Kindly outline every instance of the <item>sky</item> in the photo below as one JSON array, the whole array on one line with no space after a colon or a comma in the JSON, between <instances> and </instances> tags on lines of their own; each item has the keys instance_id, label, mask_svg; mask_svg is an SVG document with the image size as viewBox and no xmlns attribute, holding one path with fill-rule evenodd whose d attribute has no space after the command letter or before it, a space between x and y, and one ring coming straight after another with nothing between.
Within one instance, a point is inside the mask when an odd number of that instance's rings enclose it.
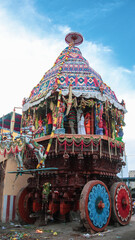
<instances>
[{"instance_id":1,"label":"sky","mask_svg":"<svg viewBox=\"0 0 135 240\"><path fill-rule=\"evenodd\" d=\"M84 39L83 43L79 47L83 56L87 59L91 67L100 74L104 82L115 92L120 103L123 98L125 100L127 111L125 118L126 125L124 128L124 141L126 145L126 152L129 170L135 170L135 129L134 125L135 113L134 109L135 101L135 33L134 29L135 21L135 0L129 0L64 0L0 0L0 91L0 117L12 111L14 107L21 107L23 98L29 96L32 89L41 79L47 70L51 68L62 50L66 47L65 38L66 34L73 31L81 33ZM18 108L17 112L21 111Z\"/></svg>"}]
</instances>

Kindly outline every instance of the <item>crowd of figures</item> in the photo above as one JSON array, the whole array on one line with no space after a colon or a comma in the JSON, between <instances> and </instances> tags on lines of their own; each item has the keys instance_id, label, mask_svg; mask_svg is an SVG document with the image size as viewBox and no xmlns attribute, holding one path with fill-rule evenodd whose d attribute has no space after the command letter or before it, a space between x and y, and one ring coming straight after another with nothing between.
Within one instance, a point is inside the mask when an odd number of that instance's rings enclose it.
<instances>
[{"instance_id":1,"label":"crowd of figures","mask_svg":"<svg viewBox=\"0 0 135 240\"><path fill-rule=\"evenodd\" d=\"M91 116L90 112L83 111L83 109L79 108L77 109L73 107L70 110L67 116L66 112L67 110L65 107L64 103L61 103L60 106L57 116L57 121L55 133L59 133L63 134L67 133L72 134L81 134L85 135L86 134L90 134L91 124ZM24 128L30 126L35 137L38 137L51 134L52 129L55 117L56 117L56 106L52 103L50 104L50 108L48 111L45 115L47 116L43 117L43 113L39 116L38 114L38 117L34 117L31 115L26 116L24 113L23 120L23 126Z\"/></svg>"},{"instance_id":2,"label":"crowd of figures","mask_svg":"<svg viewBox=\"0 0 135 240\"><path fill-rule=\"evenodd\" d=\"M103 105L99 103L98 107L86 107L84 108L83 106L75 107L73 106L68 109L68 107L66 107L65 103L61 101L59 109L57 109L56 105L52 102L50 102L49 107L45 112L44 108L39 111L31 111L31 110L26 113L24 111L23 118L23 123L22 125L25 129L25 127L31 126L32 132L33 132L33 136L36 138L46 135L50 135L54 124L54 119L57 118L57 121L55 133L58 134L79 134L83 135L88 134L92 134L105 135L114 138L118 137L121 138L123 137L122 123L118 124L117 123L114 119L115 118L108 118L108 121L103 115Z\"/></svg>"}]
</instances>

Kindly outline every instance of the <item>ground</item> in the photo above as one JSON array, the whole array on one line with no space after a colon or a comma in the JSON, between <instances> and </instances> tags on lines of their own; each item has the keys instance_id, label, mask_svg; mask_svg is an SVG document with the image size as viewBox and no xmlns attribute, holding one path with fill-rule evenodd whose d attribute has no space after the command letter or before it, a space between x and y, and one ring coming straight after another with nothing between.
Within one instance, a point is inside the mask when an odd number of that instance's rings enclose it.
<instances>
[{"instance_id":1,"label":"ground","mask_svg":"<svg viewBox=\"0 0 135 240\"><path fill-rule=\"evenodd\" d=\"M93 234L91 234L87 232L81 231L83 230L79 228L79 220L75 218L72 222L64 223L55 223L51 222L46 226L38 227L40 226L34 225L21 225L18 223L1 224L0 229L0 239L6 239L15 240L19 239L32 240L45 240L43 239L50 240L55 240L53 239L60 240L84 240L91 239L98 240L96 239L103 240L114 240L118 239L125 240L131 240L135 239L135 215L133 215L130 222L127 226L115 226L109 225L105 231L101 233Z\"/></svg>"}]
</instances>

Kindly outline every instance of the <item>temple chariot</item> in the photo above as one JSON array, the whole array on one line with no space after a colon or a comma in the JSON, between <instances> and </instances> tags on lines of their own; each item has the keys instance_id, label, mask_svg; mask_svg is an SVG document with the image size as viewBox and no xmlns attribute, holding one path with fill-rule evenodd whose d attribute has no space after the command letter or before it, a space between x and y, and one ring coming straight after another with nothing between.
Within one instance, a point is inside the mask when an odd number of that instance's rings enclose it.
<instances>
[{"instance_id":1,"label":"temple chariot","mask_svg":"<svg viewBox=\"0 0 135 240\"><path fill-rule=\"evenodd\" d=\"M77 33L70 33L64 38L68 45L60 54L51 69L47 71L39 83L31 91L29 98L23 100L22 129L17 141L19 145L16 158L18 163L18 168L17 173L21 175L31 173L32 177L28 179L28 186L21 190L17 198L17 205L19 218L26 223L33 223L43 212L46 220L48 214L55 219L59 218L68 220L71 211L79 211L81 220L88 231L90 229L96 232L102 231L106 228L110 221L117 222L122 225L128 225L132 214L132 201L130 192L128 188L117 176L125 163L123 159L125 145L122 139L123 135L124 117L126 110L124 100L120 103L111 88L104 83L100 75L90 67L88 62L82 55L81 51L77 46L83 42L83 38L81 34ZM24 146L22 149L21 144Z\"/></svg>"}]
</instances>

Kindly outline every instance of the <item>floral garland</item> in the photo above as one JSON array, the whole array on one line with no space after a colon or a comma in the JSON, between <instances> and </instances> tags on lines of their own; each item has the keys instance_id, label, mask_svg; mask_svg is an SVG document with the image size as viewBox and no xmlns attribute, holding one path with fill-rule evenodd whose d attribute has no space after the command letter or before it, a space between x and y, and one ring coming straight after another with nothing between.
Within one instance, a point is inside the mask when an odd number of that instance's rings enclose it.
<instances>
[{"instance_id":1,"label":"floral garland","mask_svg":"<svg viewBox=\"0 0 135 240\"><path fill-rule=\"evenodd\" d=\"M109 152L110 159L111 161L111 150L113 148L115 148L115 155L117 155L117 148L121 149L120 150L120 152L121 154L123 150L124 152L125 147L123 142L119 142L115 140L109 139L108 140L108 144L109 142L108 146L109 150L108 148ZM109 148L111 147L111 149Z\"/></svg>"},{"instance_id":2,"label":"floral garland","mask_svg":"<svg viewBox=\"0 0 135 240\"><path fill-rule=\"evenodd\" d=\"M11 147L7 146L0 146L0 155L3 155L5 158L6 154L11 154L9 153L15 154L22 151L24 148L25 145L24 142L20 148L18 144L14 146L9 146Z\"/></svg>"},{"instance_id":3,"label":"floral garland","mask_svg":"<svg viewBox=\"0 0 135 240\"><path fill-rule=\"evenodd\" d=\"M60 146L64 146L64 150L66 153L67 145L69 147L73 146L73 145L77 147L81 147L81 151L83 151L83 147L86 147L87 148L91 145L96 147L96 146L100 144L101 140L99 142L95 142L97 143L95 144L92 139L89 143L85 144L83 140L80 140L82 141L78 144L76 143L74 139L73 139L71 143L69 145L68 143L65 139L64 142L60 143L59 141L59 144Z\"/></svg>"},{"instance_id":4,"label":"floral garland","mask_svg":"<svg viewBox=\"0 0 135 240\"><path fill-rule=\"evenodd\" d=\"M89 137L91 138L87 139L83 137L79 138L79 139L74 137L74 136L70 139L66 137L65 138L61 138L58 136L57 135L56 142L59 142L59 145L64 146L64 150L66 153L67 146L70 147L72 146L72 151L74 154L74 146L79 147L81 147L81 150L82 152L84 147L88 148L90 145L92 148L92 154L93 152L93 146L96 147L98 145L100 145L100 156L101 154L101 137L97 138ZM57 153L57 150L56 151Z\"/></svg>"},{"instance_id":5,"label":"floral garland","mask_svg":"<svg viewBox=\"0 0 135 240\"><path fill-rule=\"evenodd\" d=\"M89 137L91 138L86 139L88 138L84 138L82 135L80 138L75 138L77 137L72 136L72 138L67 138L66 136L63 138L59 138L61 137L57 136L57 140L61 143L65 141L67 141L69 143L73 142L73 141L77 143L79 143L83 140L84 143L87 144L88 144L92 141L94 143L99 143L101 139L101 137L95 138L91 136Z\"/></svg>"},{"instance_id":6,"label":"floral garland","mask_svg":"<svg viewBox=\"0 0 135 240\"><path fill-rule=\"evenodd\" d=\"M120 153L122 149L124 152L124 143L120 142L113 141L109 141L109 143L111 147L112 148L116 147L120 149Z\"/></svg>"},{"instance_id":7,"label":"floral garland","mask_svg":"<svg viewBox=\"0 0 135 240\"><path fill-rule=\"evenodd\" d=\"M95 103L95 100L92 99L86 100L83 98L82 97L81 102L79 106L80 107L81 107L85 108L86 106L91 107L93 107Z\"/></svg>"},{"instance_id":8,"label":"floral garland","mask_svg":"<svg viewBox=\"0 0 135 240\"><path fill-rule=\"evenodd\" d=\"M57 138L56 138L59 143L60 146L64 146L64 150L66 153L67 147L67 146L70 147L72 146L72 151L74 154L74 146L79 147L81 147L81 151L83 151L83 147L87 147L86 148L90 146L91 144L92 148L92 153L93 151L93 146L96 147L98 145L100 145L100 156L101 158L102 144L101 137L97 138L90 137L89 139L85 139L84 137L79 138L79 139L74 137L74 136L70 139L66 137L64 138L60 138L58 135ZM114 140L114 142L112 139L108 139L108 147L110 159L111 159L111 150L113 148L115 148L115 155L117 155L117 148L121 149L120 150L120 154L123 150L124 152L124 144L123 142L119 142ZM111 149L110 148L111 146Z\"/></svg>"}]
</instances>

